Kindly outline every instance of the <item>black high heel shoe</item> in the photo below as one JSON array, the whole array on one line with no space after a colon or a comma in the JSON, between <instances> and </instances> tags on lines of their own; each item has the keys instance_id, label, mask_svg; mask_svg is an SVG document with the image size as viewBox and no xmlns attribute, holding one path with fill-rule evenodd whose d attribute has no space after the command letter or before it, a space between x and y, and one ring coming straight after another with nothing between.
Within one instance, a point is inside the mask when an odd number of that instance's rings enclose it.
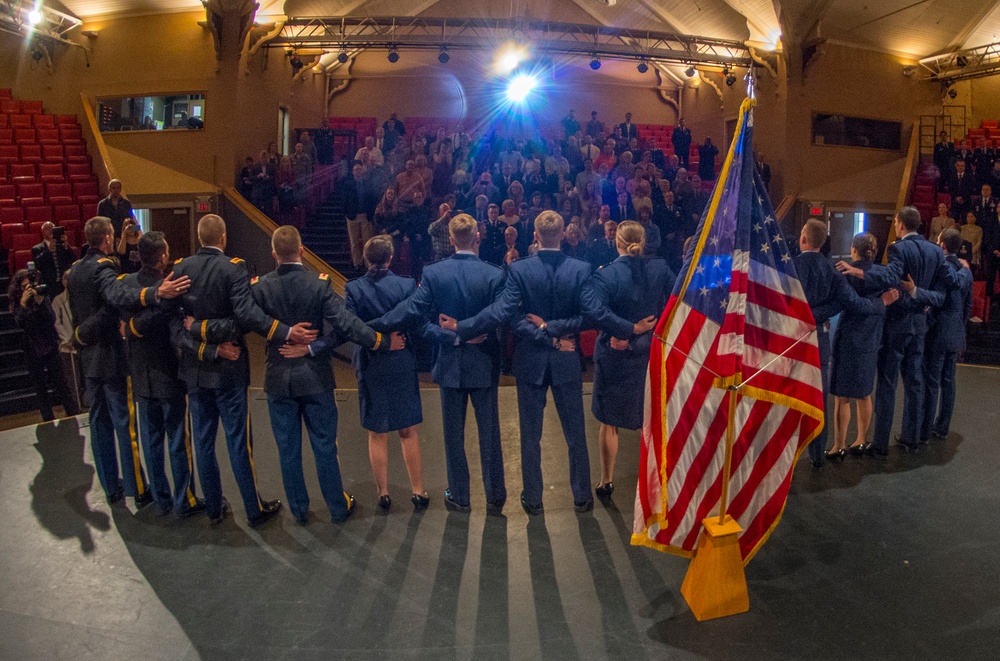
<instances>
[{"instance_id":1,"label":"black high heel shoe","mask_svg":"<svg viewBox=\"0 0 1000 661\"><path fill-rule=\"evenodd\" d=\"M389 495L379 496L379 506L384 512L388 512L391 508L391 498Z\"/></svg>"},{"instance_id":2,"label":"black high heel shoe","mask_svg":"<svg viewBox=\"0 0 1000 661\"><path fill-rule=\"evenodd\" d=\"M846 449L852 456L859 457L863 456L868 449L872 445L869 443L862 443L858 444L853 444Z\"/></svg>"},{"instance_id":3,"label":"black high heel shoe","mask_svg":"<svg viewBox=\"0 0 1000 661\"><path fill-rule=\"evenodd\" d=\"M842 449L838 451L830 451L826 453L826 460L831 461L841 461L845 458L846 454L846 449Z\"/></svg>"},{"instance_id":4,"label":"black high heel shoe","mask_svg":"<svg viewBox=\"0 0 1000 661\"><path fill-rule=\"evenodd\" d=\"M425 493L424 495L413 493L411 499L414 506L414 512L421 512L427 509L429 504L429 498Z\"/></svg>"}]
</instances>

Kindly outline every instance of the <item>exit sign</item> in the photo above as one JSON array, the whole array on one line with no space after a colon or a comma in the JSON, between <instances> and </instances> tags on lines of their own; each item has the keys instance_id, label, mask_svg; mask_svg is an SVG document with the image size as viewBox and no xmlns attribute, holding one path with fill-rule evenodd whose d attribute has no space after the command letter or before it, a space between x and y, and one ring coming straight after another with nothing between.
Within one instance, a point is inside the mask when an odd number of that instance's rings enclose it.
<instances>
[{"instance_id":1,"label":"exit sign","mask_svg":"<svg viewBox=\"0 0 1000 661\"><path fill-rule=\"evenodd\" d=\"M822 207L810 207L809 212L809 216L823 216L823 211Z\"/></svg>"},{"instance_id":2,"label":"exit sign","mask_svg":"<svg viewBox=\"0 0 1000 661\"><path fill-rule=\"evenodd\" d=\"M211 203L210 198L197 198L196 200L195 209L197 213L209 213L211 210Z\"/></svg>"}]
</instances>

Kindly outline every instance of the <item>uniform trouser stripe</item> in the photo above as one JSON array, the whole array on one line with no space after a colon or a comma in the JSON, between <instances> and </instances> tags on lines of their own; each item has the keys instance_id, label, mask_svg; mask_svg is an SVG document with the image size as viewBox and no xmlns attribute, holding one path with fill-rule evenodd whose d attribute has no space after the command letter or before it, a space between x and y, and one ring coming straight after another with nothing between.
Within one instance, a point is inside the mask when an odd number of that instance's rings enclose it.
<instances>
[{"instance_id":1,"label":"uniform trouser stripe","mask_svg":"<svg viewBox=\"0 0 1000 661\"><path fill-rule=\"evenodd\" d=\"M247 391L246 426L247 452L249 460L251 474L254 486L257 496L257 501L261 511L263 511L263 505L261 501L257 479L252 447L253 443L252 426L251 422L249 393Z\"/></svg>"},{"instance_id":2,"label":"uniform trouser stripe","mask_svg":"<svg viewBox=\"0 0 1000 661\"><path fill-rule=\"evenodd\" d=\"M138 426L136 406L133 396L131 377L127 377L126 387L127 397L127 404L129 419L129 437L133 459L137 493L140 496L144 494L146 489L144 484L138 437Z\"/></svg>"},{"instance_id":3,"label":"uniform trouser stripe","mask_svg":"<svg viewBox=\"0 0 1000 661\"><path fill-rule=\"evenodd\" d=\"M189 484L186 490L187 499L190 506L194 507L198 503L191 487L193 483L195 474L194 457L192 446L192 439L191 418L189 404L189 398L185 395L185 427L184 431L185 435L184 441L186 454L188 459L189 471L191 476Z\"/></svg>"}]
</instances>

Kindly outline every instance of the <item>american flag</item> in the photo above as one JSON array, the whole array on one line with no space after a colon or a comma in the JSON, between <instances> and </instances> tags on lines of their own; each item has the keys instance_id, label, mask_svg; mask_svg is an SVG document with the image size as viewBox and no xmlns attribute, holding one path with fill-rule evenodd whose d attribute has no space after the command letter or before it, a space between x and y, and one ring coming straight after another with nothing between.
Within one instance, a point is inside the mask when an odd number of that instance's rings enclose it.
<instances>
[{"instance_id":1,"label":"american flag","mask_svg":"<svg viewBox=\"0 0 1000 661\"><path fill-rule=\"evenodd\" d=\"M680 276L656 329L647 378L645 414L632 543L691 557L696 549L704 518L720 514L729 396L724 385L738 386L727 513L741 525L740 548L745 563L756 553L781 518L797 457L823 426L823 393L815 325L785 241L752 158L753 100L743 102L736 134L694 242L687 252Z\"/></svg>"}]
</instances>

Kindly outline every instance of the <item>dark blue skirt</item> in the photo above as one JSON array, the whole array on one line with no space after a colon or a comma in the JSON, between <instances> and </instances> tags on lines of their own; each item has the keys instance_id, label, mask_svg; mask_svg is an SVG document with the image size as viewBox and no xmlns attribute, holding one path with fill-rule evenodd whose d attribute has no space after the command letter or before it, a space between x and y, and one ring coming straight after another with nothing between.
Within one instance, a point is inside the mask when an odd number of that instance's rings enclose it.
<instances>
[{"instance_id":1,"label":"dark blue skirt","mask_svg":"<svg viewBox=\"0 0 1000 661\"><path fill-rule=\"evenodd\" d=\"M643 425L645 386L649 357L649 345L645 342L645 347L637 351L635 346L623 351L611 349L607 342L599 340L594 353L595 371L592 399L592 413L598 421L611 426L629 429L640 429Z\"/></svg>"},{"instance_id":2,"label":"dark blue skirt","mask_svg":"<svg viewBox=\"0 0 1000 661\"><path fill-rule=\"evenodd\" d=\"M357 371L361 422L363 429L378 433L387 433L422 423L422 408L414 355L408 350L379 354L371 354L365 369Z\"/></svg>"}]
</instances>

